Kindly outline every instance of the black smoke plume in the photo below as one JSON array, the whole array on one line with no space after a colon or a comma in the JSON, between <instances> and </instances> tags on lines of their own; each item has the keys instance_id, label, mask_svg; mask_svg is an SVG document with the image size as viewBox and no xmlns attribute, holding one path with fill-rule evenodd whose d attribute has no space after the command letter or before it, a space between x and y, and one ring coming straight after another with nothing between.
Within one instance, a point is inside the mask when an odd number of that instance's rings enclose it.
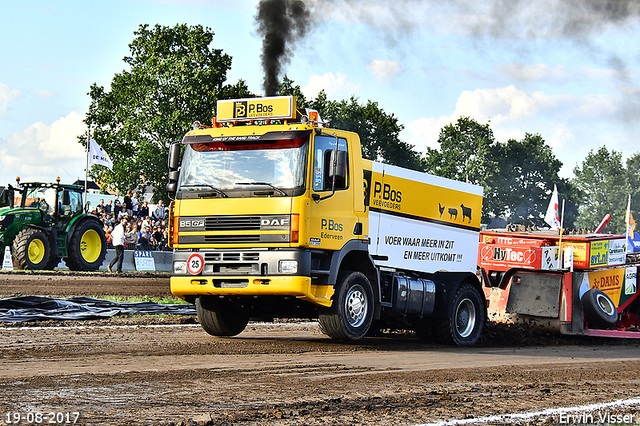
<instances>
[{"instance_id":1,"label":"black smoke plume","mask_svg":"<svg viewBox=\"0 0 640 426\"><path fill-rule=\"evenodd\" d=\"M263 36L263 45L261 58L264 75L263 87L266 96L274 96L279 90L279 78L284 66L290 61L294 42L304 37L308 30L311 14L302 0L261 0L258 5L258 10L255 18L258 28L258 33Z\"/></svg>"}]
</instances>

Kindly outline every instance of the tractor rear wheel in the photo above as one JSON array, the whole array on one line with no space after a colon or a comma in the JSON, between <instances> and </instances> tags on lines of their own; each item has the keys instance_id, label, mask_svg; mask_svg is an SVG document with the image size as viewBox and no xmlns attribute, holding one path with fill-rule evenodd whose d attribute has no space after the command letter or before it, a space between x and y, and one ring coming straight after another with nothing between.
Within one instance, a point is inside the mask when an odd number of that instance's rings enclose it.
<instances>
[{"instance_id":1,"label":"tractor rear wheel","mask_svg":"<svg viewBox=\"0 0 640 426\"><path fill-rule=\"evenodd\" d=\"M44 231L34 228L28 228L19 232L14 239L13 246L13 252L19 269L28 270L42 270L49 261L50 251L50 246L48 238Z\"/></svg>"},{"instance_id":2,"label":"tractor rear wheel","mask_svg":"<svg viewBox=\"0 0 640 426\"><path fill-rule=\"evenodd\" d=\"M105 259L107 243L103 228L95 221L86 219L77 225L69 241L68 252L68 256L64 261L71 271L96 271L101 266Z\"/></svg>"}]
</instances>

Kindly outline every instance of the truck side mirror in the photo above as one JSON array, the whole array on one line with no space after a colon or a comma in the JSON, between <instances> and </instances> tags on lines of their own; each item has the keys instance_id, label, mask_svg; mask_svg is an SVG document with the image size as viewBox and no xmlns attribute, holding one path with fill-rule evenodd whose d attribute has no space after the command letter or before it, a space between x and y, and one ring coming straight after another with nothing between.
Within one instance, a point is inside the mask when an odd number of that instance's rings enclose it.
<instances>
[{"instance_id":1,"label":"truck side mirror","mask_svg":"<svg viewBox=\"0 0 640 426\"><path fill-rule=\"evenodd\" d=\"M180 144L180 142L175 142L170 145L169 149L168 158L168 167L169 171L168 176L168 182L165 188L170 197L173 197L177 191L177 184L179 177Z\"/></svg>"},{"instance_id":2,"label":"truck side mirror","mask_svg":"<svg viewBox=\"0 0 640 426\"><path fill-rule=\"evenodd\" d=\"M347 159L348 159L346 151L340 151L335 150L331 151L329 176L330 181L334 182L334 189L342 189L346 188L347 184Z\"/></svg>"},{"instance_id":3,"label":"truck side mirror","mask_svg":"<svg viewBox=\"0 0 640 426\"><path fill-rule=\"evenodd\" d=\"M175 194L177 191L177 182L168 182L166 186L166 192L171 195Z\"/></svg>"},{"instance_id":4,"label":"truck side mirror","mask_svg":"<svg viewBox=\"0 0 640 426\"><path fill-rule=\"evenodd\" d=\"M168 165L169 171L177 170L179 166L180 154L180 142L175 142L170 145L169 149L168 158Z\"/></svg>"}]
</instances>

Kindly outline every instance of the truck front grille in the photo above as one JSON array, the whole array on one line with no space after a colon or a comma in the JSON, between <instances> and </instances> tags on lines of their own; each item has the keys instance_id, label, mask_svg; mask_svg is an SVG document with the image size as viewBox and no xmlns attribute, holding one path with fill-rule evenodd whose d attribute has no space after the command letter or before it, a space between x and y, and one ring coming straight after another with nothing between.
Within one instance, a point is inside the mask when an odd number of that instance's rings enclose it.
<instances>
[{"instance_id":1,"label":"truck front grille","mask_svg":"<svg viewBox=\"0 0 640 426\"><path fill-rule=\"evenodd\" d=\"M204 242L208 244L222 244L245 243L260 243L261 239L260 235L205 235L204 238Z\"/></svg>"},{"instance_id":2,"label":"truck front grille","mask_svg":"<svg viewBox=\"0 0 640 426\"><path fill-rule=\"evenodd\" d=\"M261 216L216 216L214 217L207 217L205 220L205 231L234 231L261 230Z\"/></svg>"}]
</instances>

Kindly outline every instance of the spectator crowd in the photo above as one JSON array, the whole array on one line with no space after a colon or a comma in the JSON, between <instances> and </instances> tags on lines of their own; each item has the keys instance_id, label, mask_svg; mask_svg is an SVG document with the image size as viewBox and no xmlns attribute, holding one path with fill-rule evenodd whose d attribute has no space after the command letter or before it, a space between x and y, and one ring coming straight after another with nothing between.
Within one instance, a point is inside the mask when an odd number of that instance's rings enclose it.
<instances>
[{"instance_id":1,"label":"spectator crowd","mask_svg":"<svg viewBox=\"0 0 640 426\"><path fill-rule=\"evenodd\" d=\"M105 204L103 198L92 212L102 220L109 248L114 248L113 244L112 233L115 227L126 218L125 240L124 249L129 250L172 250L167 247L168 235L168 211L161 199L151 212L147 201L139 202L137 192L128 192L121 201L117 194L114 201L110 200Z\"/></svg>"}]
</instances>

